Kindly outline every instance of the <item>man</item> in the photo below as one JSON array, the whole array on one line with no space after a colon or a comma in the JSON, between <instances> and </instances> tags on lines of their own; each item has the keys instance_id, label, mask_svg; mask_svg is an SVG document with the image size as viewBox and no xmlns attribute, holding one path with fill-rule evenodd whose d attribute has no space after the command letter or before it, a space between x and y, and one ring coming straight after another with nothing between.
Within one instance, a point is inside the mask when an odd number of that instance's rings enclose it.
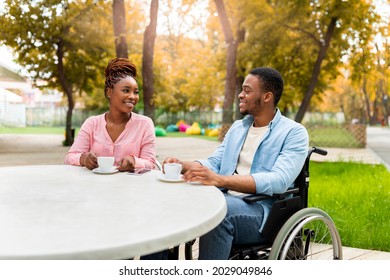
<instances>
[{"instance_id":1,"label":"man","mask_svg":"<svg viewBox=\"0 0 390 280\"><path fill-rule=\"evenodd\" d=\"M227 133L224 140L214 153L208 159L191 162L183 162L183 179L189 182L193 181L224 188L229 190L225 196L227 205L227 214L223 221L214 229L200 238L199 249L199 259L228 259L233 244L244 244L262 242L261 231L273 203L272 199L249 204L243 201L237 192L248 194L257 193L269 195L276 193L282 193L292 186L295 179L302 168L308 151L308 135L306 129L300 124L283 116L277 106L283 91L283 80L279 72L271 68L262 67L253 69L246 78L242 86L242 91L239 95L239 110L246 117L235 122ZM163 162L182 162L175 158L168 158Z\"/></svg>"}]
</instances>

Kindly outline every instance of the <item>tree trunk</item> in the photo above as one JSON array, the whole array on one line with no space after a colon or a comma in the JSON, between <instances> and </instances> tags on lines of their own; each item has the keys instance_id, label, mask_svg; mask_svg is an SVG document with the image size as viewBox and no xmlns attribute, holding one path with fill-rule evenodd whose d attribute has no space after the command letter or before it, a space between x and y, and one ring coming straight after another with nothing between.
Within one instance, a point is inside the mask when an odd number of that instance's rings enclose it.
<instances>
[{"instance_id":1,"label":"tree trunk","mask_svg":"<svg viewBox=\"0 0 390 280\"><path fill-rule=\"evenodd\" d=\"M236 98L235 96L236 103L235 116L235 120L238 120L242 118L244 116L240 113L239 108L239 100L238 96L242 90L242 85L245 79L245 77L241 76L237 76L236 81Z\"/></svg>"},{"instance_id":2,"label":"tree trunk","mask_svg":"<svg viewBox=\"0 0 390 280\"><path fill-rule=\"evenodd\" d=\"M378 92L380 97L382 101L383 111L383 115L384 123L385 125L389 125L388 120L389 113L388 100L387 88L385 79L382 77L386 77L385 71L381 65L382 54L380 49L377 43L375 43L375 47L377 56L377 66L378 70L381 75L381 77L378 82Z\"/></svg>"},{"instance_id":3,"label":"tree trunk","mask_svg":"<svg viewBox=\"0 0 390 280\"><path fill-rule=\"evenodd\" d=\"M126 22L125 11L124 0L114 0L113 3L113 21L115 41L116 55L119 58L128 58L127 48L126 35Z\"/></svg>"},{"instance_id":4,"label":"tree trunk","mask_svg":"<svg viewBox=\"0 0 390 280\"><path fill-rule=\"evenodd\" d=\"M235 101L236 107L235 105L235 110L234 119L237 120L242 118L244 116L240 113L239 108L239 100L238 96L242 90L242 85L245 79L244 75L243 74L245 71L245 69L240 69L241 74L237 74L236 81L236 86ZM240 28L237 33L237 37L238 45L243 42L245 41L245 35L246 31L244 28Z\"/></svg>"},{"instance_id":5,"label":"tree trunk","mask_svg":"<svg viewBox=\"0 0 390 280\"><path fill-rule=\"evenodd\" d=\"M304 98L301 104L297 114L294 121L301 123L308 108L312 97L314 93L314 90L317 85L322 63L330 44L337 20L337 18L333 16L329 24L325 38L325 43L321 44L320 48L314 68L312 74L308 88L304 96Z\"/></svg>"},{"instance_id":6,"label":"tree trunk","mask_svg":"<svg viewBox=\"0 0 390 280\"><path fill-rule=\"evenodd\" d=\"M142 71L143 75L143 90L144 98L143 96L144 104L144 115L149 116L154 122L155 114L155 109L153 101L154 87L154 72L153 68L154 48L156 36L156 31L158 12L158 7L159 3L158 0L152 0L150 8L150 21L149 25L145 28L143 47Z\"/></svg>"},{"instance_id":7,"label":"tree trunk","mask_svg":"<svg viewBox=\"0 0 390 280\"><path fill-rule=\"evenodd\" d=\"M235 93L236 83L236 63L238 43L234 38L232 30L229 21L225 8L223 0L214 0L224 35L225 41L227 47L226 70L226 78L224 94L223 112L222 121L222 129L219 136L219 139L222 140L227 130L233 122L233 106Z\"/></svg>"},{"instance_id":8,"label":"tree trunk","mask_svg":"<svg viewBox=\"0 0 390 280\"><path fill-rule=\"evenodd\" d=\"M74 140L74 131L72 128L72 115L74 107L74 100L73 95L72 88L69 84L66 78L65 73L63 62L64 53L63 52L63 43L61 39L60 39L56 53L58 58L58 63L57 67L59 80L62 87L67 97L68 103L68 108L66 116L66 128L64 146L70 146L73 144Z\"/></svg>"},{"instance_id":9,"label":"tree trunk","mask_svg":"<svg viewBox=\"0 0 390 280\"><path fill-rule=\"evenodd\" d=\"M372 120L371 115L370 105L370 101L369 96L367 92L367 79L365 74L363 71L363 76L362 91L364 99L364 101L366 109L366 117L365 115L366 121L363 123L367 123L371 124Z\"/></svg>"}]
</instances>

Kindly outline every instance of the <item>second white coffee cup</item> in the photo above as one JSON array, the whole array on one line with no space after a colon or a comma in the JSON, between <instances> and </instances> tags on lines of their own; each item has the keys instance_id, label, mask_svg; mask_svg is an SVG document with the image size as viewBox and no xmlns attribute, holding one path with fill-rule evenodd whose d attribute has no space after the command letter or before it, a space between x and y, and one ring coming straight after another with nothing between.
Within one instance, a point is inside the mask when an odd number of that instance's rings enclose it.
<instances>
[{"instance_id":1,"label":"second white coffee cup","mask_svg":"<svg viewBox=\"0 0 390 280\"><path fill-rule=\"evenodd\" d=\"M164 166L165 177L168 179L172 179L175 180L180 178L180 176L182 169L182 164L178 163L165 163Z\"/></svg>"},{"instance_id":2,"label":"second white coffee cup","mask_svg":"<svg viewBox=\"0 0 390 280\"><path fill-rule=\"evenodd\" d=\"M113 168L114 163L115 159L114 157L105 156L101 156L97 158L98 163L99 167L100 170L104 172L108 172L112 170Z\"/></svg>"}]
</instances>

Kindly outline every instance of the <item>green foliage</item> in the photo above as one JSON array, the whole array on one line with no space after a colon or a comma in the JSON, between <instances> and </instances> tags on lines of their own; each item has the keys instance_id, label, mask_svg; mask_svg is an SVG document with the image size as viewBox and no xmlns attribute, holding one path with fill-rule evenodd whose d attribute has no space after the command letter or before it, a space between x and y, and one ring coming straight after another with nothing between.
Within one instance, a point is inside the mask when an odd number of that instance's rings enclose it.
<instances>
[{"instance_id":1,"label":"green foliage","mask_svg":"<svg viewBox=\"0 0 390 280\"><path fill-rule=\"evenodd\" d=\"M154 101L157 107L165 110L169 112L176 112L189 110L212 109L219 104L223 95L223 79L221 75L221 70L218 66L218 57L210 57L210 49L204 45L207 43L180 36L162 36L157 39L156 46L157 48L155 62L156 80ZM204 66L205 57L207 57L207 65Z\"/></svg>"},{"instance_id":2,"label":"green foliage","mask_svg":"<svg viewBox=\"0 0 390 280\"><path fill-rule=\"evenodd\" d=\"M386 251L390 252L390 240L388 236L390 229L390 174L384 165L374 165L346 162L324 163L312 162L310 166L310 175L309 206L321 208L331 216L336 225L340 234L343 246L367 249Z\"/></svg>"},{"instance_id":3,"label":"green foliage","mask_svg":"<svg viewBox=\"0 0 390 280\"><path fill-rule=\"evenodd\" d=\"M259 66L270 66L279 70L285 79L285 91L279 107L285 112L296 112L309 85L317 55L332 17L337 17L337 25L329 48L323 61L318 83L310 106L315 109L324 97L323 92L332 85L341 68L349 62L354 66L348 69L352 78L360 88L366 74L368 96L361 96L355 92L353 97L362 104L355 110L346 108L346 113L364 110L362 100L375 104L375 110L380 111L376 97L386 95L390 86L386 82L380 89L376 80L388 77L389 51L375 51L372 37L379 32L387 37L389 25L378 27L379 20L371 1L314 0L256 0L223 0L237 40L239 31L245 31L244 41L239 44L237 64L237 76L244 77L251 68ZM103 72L109 58L114 57L114 39L112 21L112 1L100 0L78 0L74 1L58 0L43 1L5 0L0 13L0 26L5 26L0 34L0 43L10 46L17 56L17 62L27 70L35 81L46 81L45 86L63 90L59 75L58 46L63 46L66 81L79 96L77 101L91 109L107 110L108 104L103 94L104 80ZM157 36L154 63L155 87L154 100L156 108L171 112L209 109L222 104L226 64L226 46L218 17L215 13L214 1L209 1L206 13L196 16L197 0L183 0L180 6L180 1L160 1L159 28L163 22L165 33ZM148 22L149 1L125 0L127 40L130 59L134 60L141 75L142 41L143 32ZM194 38L195 29L203 31L203 37ZM175 20L173 14L184 20ZM141 96L143 86L140 82Z\"/></svg>"},{"instance_id":4,"label":"green foliage","mask_svg":"<svg viewBox=\"0 0 390 280\"><path fill-rule=\"evenodd\" d=\"M353 49L350 38L358 39L363 36L370 36L375 18L372 12L373 6L361 0L345 1L336 0L330 1L268 1L264 3L260 1L245 1L242 5L245 16L244 26L247 36L246 41L241 45L238 64L240 68L248 70L255 66L270 66L279 70L283 75L285 82L285 90L280 105L283 111L295 111L308 87L320 47L324 41L328 25L332 17L338 17L337 26L332 38L330 47L323 61L318 83L316 88L312 106L321 101L321 95L329 86L339 73L340 60Z\"/></svg>"},{"instance_id":5,"label":"green foliage","mask_svg":"<svg viewBox=\"0 0 390 280\"><path fill-rule=\"evenodd\" d=\"M108 53L113 39L110 32L112 28L108 22L110 16L107 12L109 5L102 1L98 4L94 4L94 1L24 1L7 0L3 12L0 16L0 22L2 26L9 26L0 34L0 41L13 48L18 55L17 62L26 68L34 81L41 80L46 81L48 87L56 88L62 90L58 70L58 52L59 44L63 44L64 58L64 69L68 83L72 85L74 92L91 91L103 65L107 62Z\"/></svg>"}]
</instances>

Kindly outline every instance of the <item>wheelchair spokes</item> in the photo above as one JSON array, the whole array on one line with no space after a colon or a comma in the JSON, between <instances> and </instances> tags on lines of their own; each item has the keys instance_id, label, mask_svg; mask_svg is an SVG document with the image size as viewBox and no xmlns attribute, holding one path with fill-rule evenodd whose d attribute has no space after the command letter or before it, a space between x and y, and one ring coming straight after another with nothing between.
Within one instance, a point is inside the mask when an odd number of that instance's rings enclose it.
<instances>
[{"instance_id":1,"label":"wheelchair spokes","mask_svg":"<svg viewBox=\"0 0 390 280\"><path fill-rule=\"evenodd\" d=\"M298 212L288 220L287 226L281 229L275 241L270 254L270 259L286 259L315 260L313 259L329 260L342 259L342 250L340 238L336 228L333 222L327 214L321 210L314 208L307 208Z\"/></svg>"}]
</instances>

